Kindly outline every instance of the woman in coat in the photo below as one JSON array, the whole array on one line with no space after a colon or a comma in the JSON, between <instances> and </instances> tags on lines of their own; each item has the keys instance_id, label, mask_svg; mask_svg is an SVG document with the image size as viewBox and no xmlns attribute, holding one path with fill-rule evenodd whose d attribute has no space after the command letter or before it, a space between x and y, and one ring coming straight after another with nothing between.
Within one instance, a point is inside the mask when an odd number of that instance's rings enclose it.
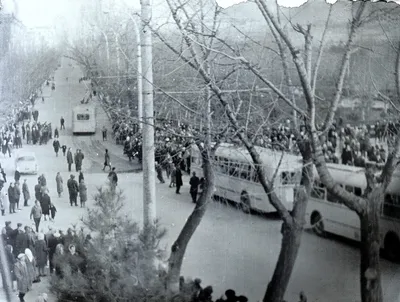
<instances>
[{"instance_id":1,"label":"woman in coat","mask_svg":"<svg viewBox=\"0 0 400 302\"><path fill-rule=\"evenodd\" d=\"M36 261L30 249L28 248L26 249L25 250L25 260L28 272L29 279L31 287L33 282L37 281L36 265ZM28 288L31 289L31 288L32 287Z\"/></svg>"},{"instance_id":2,"label":"woman in coat","mask_svg":"<svg viewBox=\"0 0 400 302\"><path fill-rule=\"evenodd\" d=\"M25 254L19 254L17 258L18 259L14 267L14 270L17 281L17 290L19 291L19 295L20 302L25 302L24 298L25 294L29 291L30 284L29 283L29 275L27 267L25 261Z\"/></svg>"},{"instance_id":3,"label":"woman in coat","mask_svg":"<svg viewBox=\"0 0 400 302\"><path fill-rule=\"evenodd\" d=\"M81 183L82 180L84 180L84 176L81 170L79 173L78 179L78 183Z\"/></svg>"},{"instance_id":4,"label":"woman in coat","mask_svg":"<svg viewBox=\"0 0 400 302\"><path fill-rule=\"evenodd\" d=\"M49 216L50 214L50 209L51 201L50 196L46 193L45 192L42 198L41 206L42 210L42 214L44 215L44 220L47 220L46 216Z\"/></svg>"},{"instance_id":5,"label":"woman in coat","mask_svg":"<svg viewBox=\"0 0 400 302\"><path fill-rule=\"evenodd\" d=\"M14 191L14 195L16 206L17 209L20 210L19 204L21 195L21 190L19 182L15 182Z\"/></svg>"},{"instance_id":6,"label":"woman in coat","mask_svg":"<svg viewBox=\"0 0 400 302\"><path fill-rule=\"evenodd\" d=\"M57 172L56 178L57 190L58 195L60 198L63 191L63 179L60 173L61 172Z\"/></svg>"},{"instance_id":7,"label":"woman in coat","mask_svg":"<svg viewBox=\"0 0 400 302\"><path fill-rule=\"evenodd\" d=\"M39 233L38 235L38 239L35 244L36 264L38 268L39 276L46 276L45 271L45 267L47 263L48 257L48 250L46 241L43 233Z\"/></svg>"},{"instance_id":8,"label":"woman in coat","mask_svg":"<svg viewBox=\"0 0 400 302\"><path fill-rule=\"evenodd\" d=\"M24 206L28 206L28 202L30 199L30 195L29 188L27 183L27 179L24 179L24 182L22 187L22 191L24 198Z\"/></svg>"},{"instance_id":9,"label":"woman in coat","mask_svg":"<svg viewBox=\"0 0 400 302\"><path fill-rule=\"evenodd\" d=\"M87 200L87 186L85 184L83 178L80 182L79 187L79 191L81 207L85 207L85 203Z\"/></svg>"}]
</instances>

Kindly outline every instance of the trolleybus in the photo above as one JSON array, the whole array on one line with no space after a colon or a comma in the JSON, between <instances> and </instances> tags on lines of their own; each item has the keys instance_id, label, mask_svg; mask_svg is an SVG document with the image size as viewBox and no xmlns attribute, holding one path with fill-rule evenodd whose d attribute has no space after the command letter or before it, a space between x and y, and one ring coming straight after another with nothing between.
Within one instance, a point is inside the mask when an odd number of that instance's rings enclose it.
<instances>
[{"instance_id":1,"label":"trolleybus","mask_svg":"<svg viewBox=\"0 0 400 302\"><path fill-rule=\"evenodd\" d=\"M314 175L314 181L306 212L306 219L316 234L322 236L328 233L334 234L360 242L360 221L358 215L343 204L329 193L320 181L315 170ZM389 185L381 208L380 235L380 244L387 257L393 260L400 260L400 172L396 170ZM364 168L335 164L327 164L328 168L333 179L337 183L346 190L353 193L358 196L362 196L367 185Z\"/></svg>"},{"instance_id":2,"label":"trolleybus","mask_svg":"<svg viewBox=\"0 0 400 302\"><path fill-rule=\"evenodd\" d=\"M73 108L72 117L72 128L73 134L94 134L96 131L96 114L95 107L90 104L83 104Z\"/></svg>"},{"instance_id":3,"label":"trolleybus","mask_svg":"<svg viewBox=\"0 0 400 302\"><path fill-rule=\"evenodd\" d=\"M251 156L245 148L235 146L231 144L221 144L217 149L213 163L216 180L216 189L214 196L235 202L239 205L243 211L248 212L252 210L263 212L276 212L275 208L271 205L265 192L259 181ZM267 178L271 181L276 172L274 187L275 192L287 209L291 210L293 204L295 192L295 188L300 182L302 166L302 158L294 155L256 146L256 148L263 162ZM197 146L193 145L191 149L191 171L194 171L199 177L203 176L201 156Z\"/></svg>"}]
</instances>

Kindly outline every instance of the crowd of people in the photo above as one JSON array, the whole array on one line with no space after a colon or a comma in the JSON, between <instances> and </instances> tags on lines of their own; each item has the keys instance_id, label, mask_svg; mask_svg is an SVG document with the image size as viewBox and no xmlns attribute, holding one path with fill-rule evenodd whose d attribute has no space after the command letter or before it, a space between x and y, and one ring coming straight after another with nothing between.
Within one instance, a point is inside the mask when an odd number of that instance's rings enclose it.
<instances>
[{"instance_id":1,"label":"crowd of people","mask_svg":"<svg viewBox=\"0 0 400 302\"><path fill-rule=\"evenodd\" d=\"M50 225L48 231L45 235L43 230L35 232L31 227L26 225L24 228L22 223L18 223L14 230L11 221L6 221L5 226L2 230L2 239L3 243L6 247L6 261L1 263L1 274L3 285L3 289L8 289L12 292L17 292L21 302L25 301L25 294L32 289L32 284L41 282L41 278L53 273L60 274L60 269L56 264L55 258L59 255L72 258L77 257L74 241L76 234L72 229L68 229L66 235L60 230L55 230ZM47 294L43 293L37 297L37 302L45 302L47 299ZM89 234L87 240L91 239ZM64 250L68 253L64 255Z\"/></svg>"}]
</instances>

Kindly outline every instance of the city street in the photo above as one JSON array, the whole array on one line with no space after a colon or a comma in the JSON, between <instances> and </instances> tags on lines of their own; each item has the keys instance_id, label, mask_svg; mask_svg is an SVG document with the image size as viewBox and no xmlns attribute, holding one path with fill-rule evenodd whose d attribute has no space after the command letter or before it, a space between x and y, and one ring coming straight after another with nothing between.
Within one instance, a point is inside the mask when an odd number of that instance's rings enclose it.
<instances>
[{"instance_id":1,"label":"city street","mask_svg":"<svg viewBox=\"0 0 400 302\"><path fill-rule=\"evenodd\" d=\"M201 278L203 286L212 285L214 289L213 297L218 298L226 289L233 288L237 294L246 295L250 301L261 301L269 280L272 275L280 248L281 224L278 218L246 214L231 206L219 203L210 203L205 216L188 247L182 273L186 277ZM122 153L122 147L114 144L111 139L111 125L99 104L97 110L98 130L95 136L71 136L71 112L84 96L86 89L84 83L78 83L78 79L83 76L80 70L71 60L63 59L62 65L55 73L56 91L43 91L47 97L44 104L38 100L39 122L51 122L53 129L59 126L60 117L64 115L67 129L60 132L60 142L75 150L80 147L85 155L83 163L83 171L88 189L89 199L85 206L90 207L94 204L90 197L96 193L96 188L104 183L108 173L101 171L104 159L104 149L109 148L112 165L116 167L116 172L125 172L118 175L120 188L124 191L127 212L135 221L142 222L142 174L138 172L128 172L139 169L136 161L130 163ZM319 238L307 230L303 236L301 248L287 293L286 300L291 302L298 301L298 293L303 290L310 301L338 302L359 301L359 251L357 245L335 238ZM66 158L60 155L56 158L51 141L46 145L38 146L24 145L23 150L35 151L39 164L39 174L44 173L47 179L51 198L58 211L54 222L43 222L41 228L46 232L48 225L65 230L73 224L79 223L80 218L85 214L85 209L69 206L66 184L70 174L67 169ZM176 195L173 188L168 188L168 181L164 184L157 183L157 213L168 232L164 242L165 247L169 249L193 208L189 193L188 178L186 174L181 195ZM399 291L400 266L382 259L383 288L386 302L400 301ZM29 215L30 206L15 214L2 217L1 227L7 219L11 221L14 229L18 222L30 225ZM33 290L26 295L26 301L33 301L40 292L48 292L46 276L41 283L33 285ZM14 171L14 158L0 157L0 161L6 172L9 179L13 179ZM55 176L57 172L61 172L64 182L64 194L61 198L57 197ZM28 179L31 196L34 196L34 187L38 176L24 175L20 179ZM109 141L103 143L100 130L103 125L107 125ZM6 301L3 292L0 296L0 301ZM57 301L50 294L49 302Z\"/></svg>"}]
</instances>

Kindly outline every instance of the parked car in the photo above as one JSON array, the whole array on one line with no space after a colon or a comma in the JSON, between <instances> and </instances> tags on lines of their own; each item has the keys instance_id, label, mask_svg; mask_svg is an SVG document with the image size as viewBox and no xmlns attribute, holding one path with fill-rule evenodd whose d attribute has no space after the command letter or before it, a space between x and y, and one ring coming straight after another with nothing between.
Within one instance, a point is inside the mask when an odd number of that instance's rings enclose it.
<instances>
[{"instance_id":1,"label":"parked car","mask_svg":"<svg viewBox=\"0 0 400 302\"><path fill-rule=\"evenodd\" d=\"M16 154L15 165L15 169L19 171L22 174L37 174L39 169L37 160L34 152L20 152Z\"/></svg>"}]
</instances>

